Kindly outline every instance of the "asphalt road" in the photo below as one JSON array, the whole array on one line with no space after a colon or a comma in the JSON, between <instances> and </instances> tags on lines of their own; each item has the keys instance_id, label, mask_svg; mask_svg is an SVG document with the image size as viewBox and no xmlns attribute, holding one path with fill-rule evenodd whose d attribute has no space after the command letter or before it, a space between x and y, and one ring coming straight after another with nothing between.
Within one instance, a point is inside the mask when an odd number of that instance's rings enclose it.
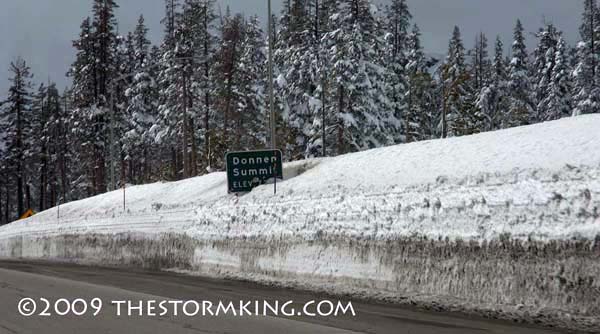
<instances>
[{"instance_id":1,"label":"asphalt road","mask_svg":"<svg viewBox=\"0 0 600 334\"><path fill-rule=\"evenodd\" d=\"M170 309L167 316L147 316L151 312L147 307L143 310L144 316L137 316L135 308L131 317L127 316L127 306L122 305L121 316L117 316L117 306L110 301L132 301L134 306L139 301L189 300L219 302L265 300L270 302L294 300L293 307L299 309L308 301L332 298L299 291L271 288L244 282L225 281L188 276L170 273L76 266L58 264L11 262L0 262L0 334L42 333L47 334L90 333L144 333L148 334L181 333L239 333L248 334L283 333L288 334L303 333L347 333L442 334L499 333L526 334L557 333L553 331L503 322L443 313L428 313L392 305L370 304L356 301L352 302L356 316L348 315L333 317L313 317L235 316L231 314L224 316L174 316L174 308ZM52 304L63 297L72 301L77 298L84 299L89 309L80 317L70 312L63 317L54 313L66 311L65 303L58 303L58 310L49 309L50 316L35 316L25 317L18 312L19 301L24 298L32 298L37 304L36 314L42 313L45 305L39 298L45 298ZM101 310L95 317L91 304L92 298L99 298L103 303ZM80 313L84 310L81 301L75 309Z\"/></svg>"}]
</instances>

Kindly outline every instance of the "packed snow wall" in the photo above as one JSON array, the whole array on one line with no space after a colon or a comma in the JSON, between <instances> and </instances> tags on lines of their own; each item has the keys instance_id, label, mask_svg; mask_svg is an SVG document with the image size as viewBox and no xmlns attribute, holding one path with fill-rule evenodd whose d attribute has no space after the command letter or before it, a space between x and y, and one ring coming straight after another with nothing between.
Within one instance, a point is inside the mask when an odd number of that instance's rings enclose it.
<instances>
[{"instance_id":1,"label":"packed snow wall","mask_svg":"<svg viewBox=\"0 0 600 334\"><path fill-rule=\"evenodd\" d=\"M313 290L318 292L399 303L408 303L438 310L449 310L478 313L493 317L535 322L572 329L592 331L600 329L600 241L564 241L540 242L505 239L488 242L472 242L410 238L388 241L358 241L346 238L326 238L309 241L288 239L284 240L239 239L218 241L201 241L182 235L150 235L136 234L101 235L90 234L31 238L16 237L0 242L0 257L60 261L92 265L136 267L151 269L169 269L187 273L222 278L250 280L267 284Z\"/></svg>"}]
</instances>

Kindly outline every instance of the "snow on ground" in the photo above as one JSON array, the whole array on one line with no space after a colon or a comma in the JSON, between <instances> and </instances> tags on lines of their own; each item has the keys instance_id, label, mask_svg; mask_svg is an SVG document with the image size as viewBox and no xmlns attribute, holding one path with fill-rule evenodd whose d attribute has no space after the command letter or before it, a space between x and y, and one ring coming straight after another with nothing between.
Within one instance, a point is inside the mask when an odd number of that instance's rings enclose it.
<instances>
[{"instance_id":1,"label":"snow on ground","mask_svg":"<svg viewBox=\"0 0 600 334\"><path fill-rule=\"evenodd\" d=\"M540 323L581 331L600 332L600 205L600 115L591 115L466 137L401 145L331 158L286 163L283 182L278 182L278 195L273 195L273 185L264 185L243 196L227 195L226 173L217 173L178 182L129 187L126 191L126 210L122 208L123 190L69 203L0 228L0 257L53 260L102 265L135 266L182 271L201 275L249 280L271 284L420 305L445 310L460 310L504 318Z\"/></svg>"},{"instance_id":2,"label":"snow on ground","mask_svg":"<svg viewBox=\"0 0 600 334\"><path fill-rule=\"evenodd\" d=\"M272 185L265 185L244 196L227 195L226 174L221 172L173 183L160 183L126 188L126 212L122 208L123 194L121 190L60 206L60 219L56 207L26 220L0 227L0 238L18 235L80 233L90 232L113 233L136 231L152 233L179 232L203 239L225 239L233 237L274 237L289 236L309 238L322 234L382 239L417 235L481 240L494 238L507 233L518 238L558 239L576 237L593 238L600 233L600 222L598 218L598 197L600 190L600 115L589 115L546 123L465 137L428 141L373 150L331 158L290 163L285 166L286 181L278 183L278 195L273 195Z\"/></svg>"}]
</instances>

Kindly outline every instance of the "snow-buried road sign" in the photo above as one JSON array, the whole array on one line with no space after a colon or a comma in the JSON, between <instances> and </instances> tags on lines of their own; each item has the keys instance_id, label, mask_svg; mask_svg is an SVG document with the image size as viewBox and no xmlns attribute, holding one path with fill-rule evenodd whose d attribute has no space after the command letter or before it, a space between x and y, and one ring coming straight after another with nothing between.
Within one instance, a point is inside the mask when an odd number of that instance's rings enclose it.
<instances>
[{"instance_id":1,"label":"snow-buried road sign","mask_svg":"<svg viewBox=\"0 0 600 334\"><path fill-rule=\"evenodd\" d=\"M283 179L282 154L281 150L264 150L262 151L231 152L226 155L226 159L228 186L228 193L250 192L254 188L265 183L269 180L274 178Z\"/></svg>"}]
</instances>

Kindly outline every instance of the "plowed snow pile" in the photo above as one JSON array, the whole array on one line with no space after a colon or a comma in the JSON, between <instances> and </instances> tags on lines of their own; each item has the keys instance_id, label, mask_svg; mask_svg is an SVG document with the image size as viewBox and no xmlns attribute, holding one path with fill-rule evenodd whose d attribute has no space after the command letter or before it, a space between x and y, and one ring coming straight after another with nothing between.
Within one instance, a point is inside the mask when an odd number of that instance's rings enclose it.
<instances>
[{"instance_id":1,"label":"plowed snow pile","mask_svg":"<svg viewBox=\"0 0 600 334\"><path fill-rule=\"evenodd\" d=\"M597 207L600 188L600 115L591 115L466 137L429 141L374 150L327 159L291 163L286 166L286 181L278 183L278 195L273 195L273 187L267 184L244 196L238 197L226 194L226 177L223 172L174 183L161 183L132 187L126 189L127 211L123 212L121 190L61 206L59 219L56 207L24 221L0 228L0 237L20 235L93 232L116 233L133 231L150 233L179 232L202 238L223 239L234 237L278 237L282 236L309 237L323 233L356 237L384 239L415 235L472 239L487 239L508 233L517 238L556 239L578 237L594 238L600 231Z\"/></svg>"}]
</instances>

